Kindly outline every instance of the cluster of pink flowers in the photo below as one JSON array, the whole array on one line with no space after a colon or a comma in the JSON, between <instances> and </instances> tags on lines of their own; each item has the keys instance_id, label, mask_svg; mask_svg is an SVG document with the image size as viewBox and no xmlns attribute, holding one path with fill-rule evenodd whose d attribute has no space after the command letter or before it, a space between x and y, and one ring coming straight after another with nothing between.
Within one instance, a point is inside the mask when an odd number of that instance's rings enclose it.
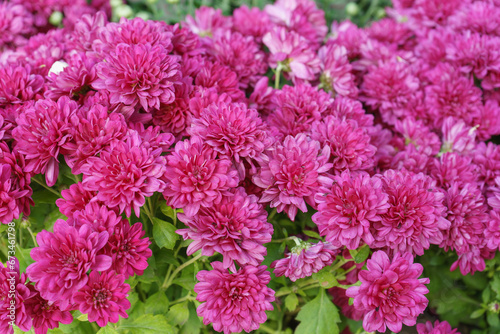
<instances>
[{"instance_id":1,"label":"cluster of pink flowers","mask_svg":"<svg viewBox=\"0 0 500 334\"><path fill-rule=\"evenodd\" d=\"M387 17L362 30L349 21L333 24L329 35L324 15L311 0L280 0L264 9L240 7L229 18L213 8L203 7L177 25L134 18L111 22L108 1L13 1L0 5L0 223L30 215L33 177L42 173L48 186L60 185L59 168L65 162L80 181L63 190L57 205L68 220L56 220L53 232L41 231L31 255L35 262L16 278L19 289L19 315L21 330L33 326L38 334L72 320L69 311L78 309L101 327L127 316L127 277L143 274L152 253L141 222L131 225L128 218L134 213L138 218L147 199L159 192L170 207L183 210L178 219L187 226L177 231L185 240L192 240L186 254L221 255L223 262L212 262L213 270L198 272L198 315L224 333L256 330L267 318L265 311L273 309L274 291L267 287L271 277L263 261L274 230L265 208L273 209L294 221L301 214L313 211L312 219L325 242L302 241L272 265L276 276L284 275L295 281L329 266L342 251L366 245L376 251L359 277L362 285L346 291L355 300L349 314L363 318L366 331L400 331L403 324L412 326L427 304L422 267L413 260L434 245L457 255L451 269L459 268L463 275L480 271L500 247L500 146L486 140L500 133L500 6L498 1L394 0ZM453 332L443 324L419 326L420 333ZM55 10L64 13L63 28L53 28L48 19ZM346 294L336 292L334 302L345 305ZM274 72L274 87L266 75ZM0 312L0 326L6 320Z\"/></svg>"}]
</instances>

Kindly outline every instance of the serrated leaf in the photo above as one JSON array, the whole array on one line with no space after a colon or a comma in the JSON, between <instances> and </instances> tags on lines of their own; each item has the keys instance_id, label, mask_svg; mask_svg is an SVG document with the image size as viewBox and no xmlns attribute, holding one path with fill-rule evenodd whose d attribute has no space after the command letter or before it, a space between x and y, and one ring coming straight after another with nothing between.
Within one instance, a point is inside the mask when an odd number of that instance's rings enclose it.
<instances>
[{"instance_id":1,"label":"serrated leaf","mask_svg":"<svg viewBox=\"0 0 500 334\"><path fill-rule=\"evenodd\" d=\"M167 314L167 320L170 324L182 326L187 321L189 317L189 312L188 305L187 301L182 303L176 304L171 307Z\"/></svg>"},{"instance_id":2,"label":"serrated leaf","mask_svg":"<svg viewBox=\"0 0 500 334\"><path fill-rule=\"evenodd\" d=\"M174 328L167 322L164 316L160 315L152 316L154 315L147 314L135 319L132 321L124 321L118 328L118 330L124 329L128 330L130 334L175 334Z\"/></svg>"},{"instance_id":3,"label":"serrated leaf","mask_svg":"<svg viewBox=\"0 0 500 334\"><path fill-rule=\"evenodd\" d=\"M108 325L108 326L102 328L96 333L99 334L120 334L116 330Z\"/></svg>"},{"instance_id":4,"label":"serrated leaf","mask_svg":"<svg viewBox=\"0 0 500 334\"><path fill-rule=\"evenodd\" d=\"M486 310L484 309L479 309L475 311L470 315L471 320L472 319L474 319L478 318L484 314Z\"/></svg>"},{"instance_id":5,"label":"serrated leaf","mask_svg":"<svg viewBox=\"0 0 500 334\"><path fill-rule=\"evenodd\" d=\"M340 322L340 317L336 307L326 294L324 289L320 289L319 294L312 300L303 306L296 318L300 323L296 329L295 334L308 334L312 333L319 334L339 334L339 329L337 323Z\"/></svg>"},{"instance_id":6,"label":"serrated leaf","mask_svg":"<svg viewBox=\"0 0 500 334\"><path fill-rule=\"evenodd\" d=\"M158 314L165 314L168 312L169 306L169 301L164 292L163 291L159 291L148 298L145 303L146 313L155 315Z\"/></svg>"},{"instance_id":7,"label":"serrated leaf","mask_svg":"<svg viewBox=\"0 0 500 334\"><path fill-rule=\"evenodd\" d=\"M314 274L313 275L312 277L317 280L318 280L321 286L322 287L326 289L332 288L338 284L338 282L334 274L328 271L324 270ZM327 269L329 268L324 268Z\"/></svg>"},{"instance_id":8,"label":"serrated leaf","mask_svg":"<svg viewBox=\"0 0 500 334\"><path fill-rule=\"evenodd\" d=\"M299 301L297 295L294 293L290 293L285 299L285 306L288 310L293 311L296 309Z\"/></svg>"},{"instance_id":9,"label":"serrated leaf","mask_svg":"<svg viewBox=\"0 0 500 334\"><path fill-rule=\"evenodd\" d=\"M172 224L162 220L155 217L153 219L153 235L154 239L159 247L162 248L173 249L177 240L178 240L179 236L176 232L176 227Z\"/></svg>"},{"instance_id":10,"label":"serrated leaf","mask_svg":"<svg viewBox=\"0 0 500 334\"><path fill-rule=\"evenodd\" d=\"M311 230L304 230L303 233L308 236L313 238L321 240L322 239L320 235L316 232Z\"/></svg>"}]
</instances>

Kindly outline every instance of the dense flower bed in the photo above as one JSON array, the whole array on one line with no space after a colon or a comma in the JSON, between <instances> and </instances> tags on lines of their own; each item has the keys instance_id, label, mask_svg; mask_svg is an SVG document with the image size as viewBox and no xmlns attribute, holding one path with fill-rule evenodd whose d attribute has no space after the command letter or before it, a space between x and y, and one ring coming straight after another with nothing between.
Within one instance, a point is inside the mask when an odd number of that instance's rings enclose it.
<instances>
[{"instance_id":1,"label":"dense flower bed","mask_svg":"<svg viewBox=\"0 0 500 334\"><path fill-rule=\"evenodd\" d=\"M500 246L500 147L490 139L500 133L500 2L496 0L395 0L386 17L362 29L347 20L327 26L323 12L310 0L280 0L262 9L241 6L230 17L213 8L201 7L179 25L136 18L110 22L111 8L108 1L12 1L0 3L0 220L3 231L18 235L5 244L0 271L0 334L33 329L36 334L59 333L200 333L202 323L224 333L258 330L277 333L287 328L298 333L352 333L360 326L348 319L360 320L366 332L400 332L404 326L414 326L418 334L459 334L439 313L456 325L477 320L474 333L492 333L499 329L500 276L495 255ZM481 302L456 292L458 306L463 299L474 307L466 319L448 317L444 302L427 297L437 293L432 280L445 280L430 268L437 263L446 270L460 270L456 282L475 273L489 278L478 286ZM60 28L54 27L55 12L64 14ZM44 218L54 201L58 211ZM434 307L421 318L430 303Z\"/></svg>"}]
</instances>

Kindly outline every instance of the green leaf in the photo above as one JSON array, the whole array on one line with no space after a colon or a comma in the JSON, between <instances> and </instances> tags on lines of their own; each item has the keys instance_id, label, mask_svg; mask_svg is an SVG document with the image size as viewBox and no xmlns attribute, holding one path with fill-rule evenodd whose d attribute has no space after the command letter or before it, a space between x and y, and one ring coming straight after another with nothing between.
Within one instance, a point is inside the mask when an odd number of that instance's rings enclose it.
<instances>
[{"instance_id":1,"label":"green leaf","mask_svg":"<svg viewBox=\"0 0 500 334\"><path fill-rule=\"evenodd\" d=\"M300 323L296 329L295 334L308 334L312 333L319 334L339 334L339 329L337 323L340 322L340 317L337 308L326 294L324 289L320 289L319 293L316 298L315 298L303 306L296 318Z\"/></svg>"},{"instance_id":2,"label":"green leaf","mask_svg":"<svg viewBox=\"0 0 500 334\"><path fill-rule=\"evenodd\" d=\"M474 319L478 318L484 314L486 310L484 309L479 309L475 311L470 315L471 320L472 319Z\"/></svg>"},{"instance_id":3,"label":"green leaf","mask_svg":"<svg viewBox=\"0 0 500 334\"><path fill-rule=\"evenodd\" d=\"M169 306L169 301L164 292L163 291L159 291L148 298L145 303L146 313L155 315L158 314L165 314L168 312Z\"/></svg>"},{"instance_id":4,"label":"green leaf","mask_svg":"<svg viewBox=\"0 0 500 334\"><path fill-rule=\"evenodd\" d=\"M199 334L202 324L200 320L197 315L196 309L190 302L189 307L189 317L187 321L184 325L185 326L181 327L180 334Z\"/></svg>"},{"instance_id":5,"label":"green leaf","mask_svg":"<svg viewBox=\"0 0 500 334\"><path fill-rule=\"evenodd\" d=\"M84 322L88 321L88 314L83 314L79 316L78 315L77 320Z\"/></svg>"},{"instance_id":6,"label":"green leaf","mask_svg":"<svg viewBox=\"0 0 500 334\"><path fill-rule=\"evenodd\" d=\"M311 230L304 230L303 233L308 236L313 238L321 240L322 239L320 235L316 232Z\"/></svg>"},{"instance_id":7,"label":"green leaf","mask_svg":"<svg viewBox=\"0 0 500 334\"><path fill-rule=\"evenodd\" d=\"M114 328L110 327L109 323L108 326L102 328L96 333L99 334L119 334Z\"/></svg>"},{"instance_id":8,"label":"green leaf","mask_svg":"<svg viewBox=\"0 0 500 334\"><path fill-rule=\"evenodd\" d=\"M48 190L44 189L42 190L37 190L33 192L32 198L36 205L41 204L54 204L56 200L61 197L56 195L52 192Z\"/></svg>"},{"instance_id":9,"label":"green leaf","mask_svg":"<svg viewBox=\"0 0 500 334\"><path fill-rule=\"evenodd\" d=\"M153 236L158 246L161 248L173 249L177 240L179 236L176 232L176 227L170 223L154 217L153 220Z\"/></svg>"},{"instance_id":10,"label":"green leaf","mask_svg":"<svg viewBox=\"0 0 500 334\"><path fill-rule=\"evenodd\" d=\"M488 312L487 316L487 320L490 325L495 328L500 327L500 320L498 314L494 313Z\"/></svg>"},{"instance_id":11,"label":"green leaf","mask_svg":"<svg viewBox=\"0 0 500 334\"><path fill-rule=\"evenodd\" d=\"M318 272L313 274L312 277L318 281L321 285L323 288L328 289L338 284L338 282L335 276L332 272L328 271L331 269L328 267L324 268Z\"/></svg>"},{"instance_id":12,"label":"green leaf","mask_svg":"<svg viewBox=\"0 0 500 334\"><path fill-rule=\"evenodd\" d=\"M288 310L293 311L296 309L299 301L297 295L294 293L290 293L285 299L285 305Z\"/></svg>"},{"instance_id":13,"label":"green leaf","mask_svg":"<svg viewBox=\"0 0 500 334\"><path fill-rule=\"evenodd\" d=\"M188 305L187 301L182 303L176 304L171 307L167 314L167 320L170 324L182 326L187 321L189 317L189 312Z\"/></svg>"},{"instance_id":14,"label":"green leaf","mask_svg":"<svg viewBox=\"0 0 500 334\"><path fill-rule=\"evenodd\" d=\"M491 287L493 291L498 295L496 296L500 298L500 277L499 275L495 275L493 278L493 281L491 283Z\"/></svg>"},{"instance_id":15,"label":"green leaf","mask_svg":"<svg viewBox=\"0 0 500 334\"><path fill-rule=\"evenodd\" d=\"M167 203L162 203L160 207L161 212L166 216L170 218L174 221L176 220L176 211L171 207L167 205L165 204Z\"/></svg>"},{"instance_id":16,"label":"green leaf","mask_svg":"<svg viewBox=\"0 0 500 334\"><path fill-rule=\"evenodd\" d=\"M154 315L146 314L132 321L125 321L119 326L118 330L123 329L128 330L130 334L175 334L174 327L169 324L166 320L164 316L160 315Z\"/></svg>"},{"instance_id":17,"label":"green leaf","mask_svg":"<svg viewBox=\"0 0 500 334\"><path fill-rule=\"evenodd\" d=\"M366 245L365 245L355 250L349 250L350 253L356 263L361 263L365 261L368 257L370 252L370 248Z\"/></svg>"}]
</instances>

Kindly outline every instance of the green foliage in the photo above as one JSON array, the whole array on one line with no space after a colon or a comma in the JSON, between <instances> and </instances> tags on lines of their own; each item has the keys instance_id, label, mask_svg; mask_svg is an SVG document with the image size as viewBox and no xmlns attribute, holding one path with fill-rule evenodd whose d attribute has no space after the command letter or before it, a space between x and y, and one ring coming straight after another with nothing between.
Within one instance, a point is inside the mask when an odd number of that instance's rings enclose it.
<instances>
[{"instance_id":1,"label":"green foliage","mask_svg":"<svg viewBox=\"0 0 500 334\"><path fill-rule=\"evenodd\" d=\"M308 334L312 333L321 334L339 334L339 329L337 323L340 322L340 317L336 306L331 302L330 297L327 296L325 290L320 289L317 297L312 300L303 306L296 319L301 322L297 328L294 334Z\"/></svg>"},{"instance_id":2,"label":"green foliage","mask_svg":"<svg viewBox=\"0 0 500 334\"><path fill-rule=\"evenodd\" d=\"M153 220L153 235L154 239L159 247L162 248L173 249L179 236L179 235L175 233L176 227L172 224L158 218L154 217Z\"/></svg>"}]
</instances>

